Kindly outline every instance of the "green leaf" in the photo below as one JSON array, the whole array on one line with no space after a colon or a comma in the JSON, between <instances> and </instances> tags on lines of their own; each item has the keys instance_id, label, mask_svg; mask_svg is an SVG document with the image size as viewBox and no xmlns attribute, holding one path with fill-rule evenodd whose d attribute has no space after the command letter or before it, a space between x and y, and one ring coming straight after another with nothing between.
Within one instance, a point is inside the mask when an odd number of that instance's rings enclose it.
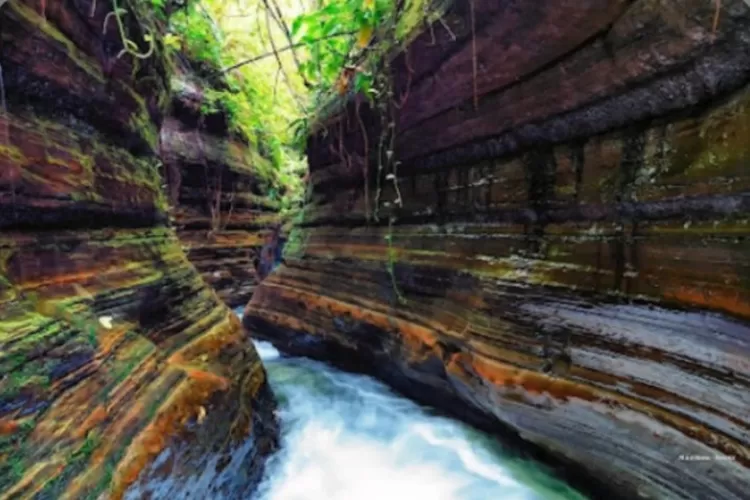
<instances>
[{"instance_id":1,"label":"green leaf","mask_svg":"<svg viewBox=\"0 0 750 500\"><path fill-rule=\"evenodd\" d=\"M344 31L342 25L335 19L329 21L324 24L321 30L323 36L330 36L338 32Z\"/></svg>"},{"instance_id":2,"label":"green leaf","mask_svg":"<svg viewBox=\"0 0 750 500\"><path fill-rule=\"evenodd\" d=\"M181 43L180 37L171 33L167 33L163 38L163 42L164 46L170 48L174 50L179 50Z\"/></svg>"},{"instance_id":3,"label":"green leaf","mask_svg":"<svg viewBox=\"0 0 750 500\"><path fill-rule=\"evenodd\" d=\"M371 75L362 72L358 72L355 77L354 87L357 92L361 92L369 95L373 80Z\"/></svg>"},{"instance_id":4,"label":"green leaf","mask_svg":"<svg viewBox=\"0 0 750 500\"><path fill-rule=\"evenodd\" d=\"M318 40L321 36L322 31L320 25L316 25L310 29L305 30L300 37L299 41L306 44L310 45L314 45Z\"/></svg>"},{"instance_id":5,"label":"green leaf","mask_svg":"<svg viewBox=\"0 0 750 500\"><path fill-rule=\"evenodd\" d=\"M318 12L314 14L321 17L334 16L341 13L343 8L343 3L332 2L322 9L318 11Z\"/></svg>"},{"instance_id":6,"label":"green leaf","mask_svg":"<svg viewBox=\"0 0 750 500\"><path fill-rule=\"evenodd\" d=\"M291 35L293 39L296 39L298 34L303 35L307 28L306 24L306 19L304 15L300 15L294 19L291 25Z\"/></svg>"}]
</instances>

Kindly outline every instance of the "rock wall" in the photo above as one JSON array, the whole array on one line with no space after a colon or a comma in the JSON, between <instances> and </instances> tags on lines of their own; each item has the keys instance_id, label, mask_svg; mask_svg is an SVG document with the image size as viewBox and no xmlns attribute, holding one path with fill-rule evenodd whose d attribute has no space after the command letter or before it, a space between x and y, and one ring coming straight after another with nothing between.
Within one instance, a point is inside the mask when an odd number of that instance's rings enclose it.
<instances>
[{"instance_id":1,"label":"rock wall","mask_svg":"<svg viewBox=\"0 0 750 500\"><path fill-rule=\"evenodd\" d=\"M750 52L750 6L741 0L713 2L686 0L585 1L545 0L534 2L477 0L456 2L445 18L420 35L392 64L395 104L384 118L358 97L309 140L312 194L303 223L290 238L284 264L263 283L246 309L245 324L286 350L332 360L349 368L372 372L408 395L522 439L604 484L611 495L627 498L744 498L750 485ZM395 130L391 151L397 168L391 179L377 167L387 163L375 154L383 130Z\"/></svg>"},{"instance_id":2,"label":"rock wall","mask_svg":"<svg viewBox=\"0 0 750 500\"><path fill-rule=\"evenodd\" d=\"M259 173L263 163L268 164L255 148L230 133L226 116L219 111L208 113L202 111L207 83L185 71L172 83L175 90L171 116L165 122L161 132L162 159L164 163L179 237L187 251L189 260L193 262L204 278L227 304L233 307L247 304L258 281L262 247L274 238L275 230L280 224L278 213L278 203L268 197L270 188Z\"/></svg>"},{"instance_id":3,"label":"rock wall","mask_svg":"<svg viewBox=\"0 0 750 500\"><path fill-rule=\"evenodd\" d=\"M0 3L0 59L3 98L0 108L0 498L83 498L137 496L150 492L160 496L188 491L206 496L247 494L260 474L263 455L276 443L273 403L262 366L237 317L218 299L187 259L173 229L167 226L167 199L156 155L161 114L168 104L169 66L158 49L143 59L120 53L124 45L112 14L114 2L14 0ZM144 55L150 51L143 35L160 31L145 3L121 1L123 28Z\"/></svg>"}]
</instances>

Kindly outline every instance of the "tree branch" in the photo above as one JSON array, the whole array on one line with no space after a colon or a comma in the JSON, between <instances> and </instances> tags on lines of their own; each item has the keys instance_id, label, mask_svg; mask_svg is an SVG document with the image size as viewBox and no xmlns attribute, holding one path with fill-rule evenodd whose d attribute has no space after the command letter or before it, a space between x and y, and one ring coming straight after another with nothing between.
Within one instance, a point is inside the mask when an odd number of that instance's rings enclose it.
<instances>
[{"instance_id":1,"label":"tree branch","mask_svg":"<svg viewBox=\"0 0 750 500\"><path fill-rule=\"evenodd\" d=\"M310 88L311 86L304 75L302 74L300 62L294 49L294 44L291 33L283 17L283 14L275 0L262 0L265 6L267 11L271 10L271 15L276 23L284 34L290 47L290 48L294 62L297 67L298 72L302 78L306 87ZM273 4L274 9L271 9L271 4Z\"/></svg>"},{"instance_id":2,"label":"tree branch","mask_svg":"<svg viewBox=\"0 0 750 500\"><path fill-rule=\"evenodd\" d=\"M315 43L329 39L354 35L356 32L352 31L350 32L336 33L327 36L312 40L311 42L303 43L298 43L282 47L277 49L239 62L223 69L221 72L226 73L234 70L245 65L254 63L261 60L274 56L279 53L291 50L309 45L311 43Z\"/></svg>"},{"instance_id":3,"label":"tree branch","mask_svg":"<svg viewBox=\"0 0 750 500\"><path fill-rule=\"evenodd\" d=\"M273 53L276 59L287 86L292 96L296 102L300 110L304 110L304 106L295 92L290 80L286 72L283 67L283 63L276 48L271 31L270 16L271 12L268 8L266 11L266 22L269 38Z\"/></svg>"}]
</instances>

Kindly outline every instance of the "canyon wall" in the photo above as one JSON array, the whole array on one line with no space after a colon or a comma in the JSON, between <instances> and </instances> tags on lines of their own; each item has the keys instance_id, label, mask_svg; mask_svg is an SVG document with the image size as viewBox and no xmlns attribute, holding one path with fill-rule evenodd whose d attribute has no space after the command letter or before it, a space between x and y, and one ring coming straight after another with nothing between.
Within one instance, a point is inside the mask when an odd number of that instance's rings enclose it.
<instances>
[{"instance_id":1,"label":"canyon wall","mask_svg":"<svg viewBox=\"0 0 750 500\"><path fill-rule=\"evenodd\" d=\"M284 264L259 286L244 315L244 325L288 351L326 359L351 369L373 373L410 396L522 440L603 484L611 495L626 498L744 498L750 486L750 8L743 0L634 0L461 1L392 60L393 96L385 111L372 109L358 96L320 127L308 142L312 194L302 223L290 238Z\"/></svg>"},{"instance_id":2,"label":"canyon wall","mask_svg":"<svg viewBox=\"0 0 750 500\"><path fill-rule=\"evenodd\" d=\"M279 189L263 181L259 170L270 171L270 161L261 156L256 149L230 132L227 116L220 111L205 112L205 90L213 88L208 83L187 71L182 72L173 82L174 94L171 116L166 119L161 132L161 150L170 192L170 204L175 207L174 217L179 237L186 249L188 257L204 278L227 304L234 307L246 304L263 273L263 247L275 240L280 221L278 214L279 203L268 196L270 191Z\"/></svg>"},{"instance_id":3,"label":"canyon wall","mask_svg":"<svg viewBox=\"0 0 750 500\"><path fill-rule=\"evenodd\" d=\"M122 34L110 1L63 1L15 0L0 3L0 61L3 97L0 110L0 498L88 498L180 494L247 496L260 474L263 456L275 446L276 433L272 399L261 364L238 319L219 299L188 260L174 231L168 224L168 199L157 156L162 113L168 107L171 66L158 43L152 52L146 35L157 35L162 29L146 2L120 1ZM130 53L123 53L123 32L131 40Z\"/></svg>"}]
</instances>

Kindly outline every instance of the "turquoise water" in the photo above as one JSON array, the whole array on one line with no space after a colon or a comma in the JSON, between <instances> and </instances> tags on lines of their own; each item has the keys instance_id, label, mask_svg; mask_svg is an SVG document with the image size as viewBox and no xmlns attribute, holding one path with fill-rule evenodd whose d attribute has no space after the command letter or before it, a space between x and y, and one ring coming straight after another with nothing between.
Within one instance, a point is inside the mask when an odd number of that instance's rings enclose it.
<instances>
[{"instance_id":1,"label":"turquoise water","mask_svg":"<svg viewBox=\"0 0 750 500\"><path fill-rule=\"evenodd\" d=\"M394 393L386 386L367 376L346 373L310 359L282 357L269 343L255 342L267 370L271 386L278 400L282 434L280 450L269 460L258 496L261 500L407 500L579 499L584 497L553 476L540 464L517 456L501 448L494 439L459 422L437 415Z\"/></svg>"}]
</instances>

